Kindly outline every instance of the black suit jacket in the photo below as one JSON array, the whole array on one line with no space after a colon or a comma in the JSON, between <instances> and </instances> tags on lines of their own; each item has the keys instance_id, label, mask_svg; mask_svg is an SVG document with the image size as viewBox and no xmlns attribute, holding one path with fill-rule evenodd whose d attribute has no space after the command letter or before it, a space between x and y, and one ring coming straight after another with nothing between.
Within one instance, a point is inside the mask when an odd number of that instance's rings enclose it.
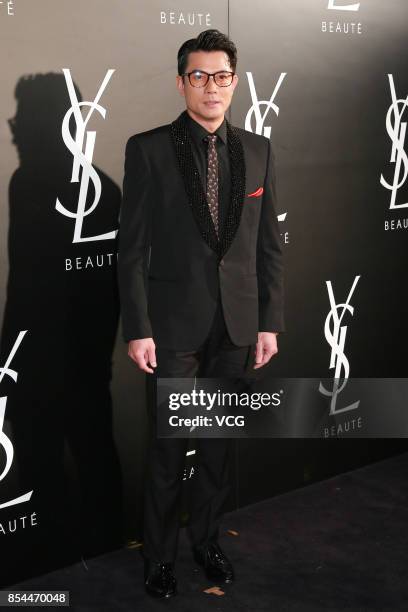
<instances>
[{"instance_id":1,"label":"black suit jacket","mask_svg":"<svg viewBox=\"0 0 408 612\"><path fill-rule=\"evenodd\" d=\"M126 145L125 168L119 237L118 272L124 340L152 337L157 345L175 350L196 350L205 340L210 330L218 298L220 293L227 329L235 345L244 346L256 343L258 331L284 332L283 309L283 273L282 248L276 212L274 157L270 142L264 137L227 124L231 174L231 198L223 233L218 240L198 171L195 165L184 111L174 122L130 137Z\"/></svg>"}]
</instances>

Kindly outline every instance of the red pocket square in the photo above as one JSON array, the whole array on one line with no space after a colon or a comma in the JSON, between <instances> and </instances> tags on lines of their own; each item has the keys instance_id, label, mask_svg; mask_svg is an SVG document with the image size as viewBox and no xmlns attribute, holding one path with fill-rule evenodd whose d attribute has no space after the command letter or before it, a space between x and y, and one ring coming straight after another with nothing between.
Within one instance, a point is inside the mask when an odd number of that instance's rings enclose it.
<instances>
[{"instance_id":1,"label":"red pocket square","mask_svg":"<svg viewBox=\"0 0 408 612\"><path fill-rule=\"evenodd\" d=\"M248 197L260 197L263 193L263 187L259 187L257 190L252 193L248 194L247 198Z\"/></svg>"}]
</instances>

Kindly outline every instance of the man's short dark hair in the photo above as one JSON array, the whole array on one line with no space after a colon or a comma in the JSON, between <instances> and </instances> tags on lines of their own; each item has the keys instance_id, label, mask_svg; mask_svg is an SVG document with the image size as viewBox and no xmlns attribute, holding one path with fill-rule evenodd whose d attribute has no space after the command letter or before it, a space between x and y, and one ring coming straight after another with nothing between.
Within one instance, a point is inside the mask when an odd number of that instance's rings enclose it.
<instances>
[{"instance_id":1,"label":"man's short dark hair","mask_svg":"<svg viewBox=\"0 0 408 612\"><path fill-rule=\"evenodd\" d=\"M191 52L200 51L223 51L228 55L230 68L234 72L235 72L237 61L237 50L235 45L228 37L228 36L215 29L209 29L200 33L196 38L185 41L178 51L178 74L180 75L184 74L188 63L188 57Z\"/></svg>"}]
</instances>

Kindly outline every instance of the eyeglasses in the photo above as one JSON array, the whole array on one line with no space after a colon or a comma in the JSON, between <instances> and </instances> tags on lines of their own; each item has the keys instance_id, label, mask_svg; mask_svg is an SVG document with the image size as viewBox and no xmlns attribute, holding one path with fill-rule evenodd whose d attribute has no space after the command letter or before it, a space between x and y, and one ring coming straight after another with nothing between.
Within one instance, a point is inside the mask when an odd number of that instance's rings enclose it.
<instances>
[{"instance_id":1,"label":"eyeglasses","mask_svg":"<svg viewBox=\"0 0 408 612\"><path fill-rule=\"evenodd\" d=\"M234 72L226 71L218 71L214 73L209 73L200 70L196 70L191 72L182 74L182 76L188 76L189 81L192 86L200 88L206 86L209 80L210 76L212 76L216 85L221 87L225 87L230 86L233 80Z\"/></svg>"}]
</instances>

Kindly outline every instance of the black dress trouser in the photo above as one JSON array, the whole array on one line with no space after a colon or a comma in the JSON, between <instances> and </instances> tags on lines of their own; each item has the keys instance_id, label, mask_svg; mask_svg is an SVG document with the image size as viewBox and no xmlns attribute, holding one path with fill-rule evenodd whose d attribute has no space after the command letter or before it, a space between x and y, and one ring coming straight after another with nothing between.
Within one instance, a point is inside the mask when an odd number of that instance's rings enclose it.
<instances>
[{"instance_id":1,"label":"black dress trouser","mask_svg":"<svg viewBox=\"0 0 408 612\"><path fill-rule=\"evenodd\" d=\"M158 438L155 431L156 389L156 377L179 378L201 377L212 378L241 378L248 369L254 346L239 347L233 344L227 331L221 305L219 300L209 335L198 351L174 351L156 346L157 366L154 373L146 376L148 408L151 426L145 485L143 536L143 556L155 561L174 562L176 558L180 516L180 504L188 438ZM217 539L224 506L231 489L229 474L229 449L231 438L195 438L197 465L191 484L193 488L191 497L190 520L187 529L192 545L203 549L206 544Z\"/></svg>"}]
</instances>

